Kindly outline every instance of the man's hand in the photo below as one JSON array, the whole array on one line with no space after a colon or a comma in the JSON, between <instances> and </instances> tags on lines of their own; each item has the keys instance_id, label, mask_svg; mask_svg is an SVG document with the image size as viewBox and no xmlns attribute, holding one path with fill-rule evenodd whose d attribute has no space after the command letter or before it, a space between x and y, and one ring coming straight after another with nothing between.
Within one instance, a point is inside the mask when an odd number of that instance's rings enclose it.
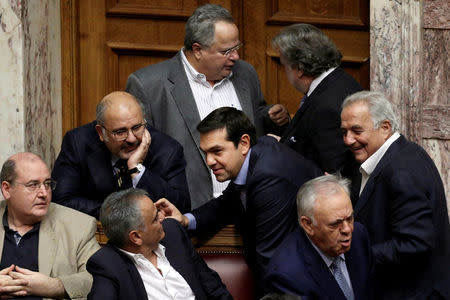
<instances>
[{"instance_id":1,"label":"man's hand","mask_svg":"<svg viewBox=\"0 0 450 300\"><path fill-rule=\"evenodd\" d=\"M275 104L269 109L268 113L270 118L276 125L281 126L282 126L288 123L290 118L289 115L288 111L284 105L279 104Z\"/></svg>"},{"instance_id":2,"label":"man's hand","mask_svg":"<svg viewBox=\"0 0 450 300\"><path fill-rule=\"evenodd\" d=\"M14 279L23 280L28 283L24 286L24 290L26 293L26 295L34 295L43 297L54 298L63 298L65 295L65 291L62 282L59 278L52 278L42 274L38 272L34 272L27 269L16 266L14 271L10 271L8 274Z\"/></svg>"},{"instance_id":3,"label":"man's hand","mask_svg":"<svg viewBox=\"0 0 450 300\"><path fill-rule=\"evenodd\" d=\"M12 265L0 271L0 298L11 298L15 296L24 296L28 293L25 291L25 287L28 283L28 281L21 279L15 279L8 275L14 269L15 265Z\"/></svg>"},{"instance_id":4,"label":"man's hand","mask_svg":"<svg viewBox=\"0 0 450 300\"><path fill-rule=\"evenodd\" d=\"M140 145L138 147L129 158L127 162L128 168L130 169L136 167L137 164L142 164L145 159L147 155L147 153L151 143L151 136L148 130L146 128L142 137Z\"/></svg>"},{"instance_id":5,"label":"man's hand","mask_svg":"<svg viewBox=\"0 0 450 300\"><path fill-rule=\"evenodd\" d=\"M160 198L155 204L157 208L164 216L164 218L172 218L178 221L183 227L187 227L189 222L188 218L182 214L181 213L176 207L165 198Z\"/></svg>"}]
</instances>

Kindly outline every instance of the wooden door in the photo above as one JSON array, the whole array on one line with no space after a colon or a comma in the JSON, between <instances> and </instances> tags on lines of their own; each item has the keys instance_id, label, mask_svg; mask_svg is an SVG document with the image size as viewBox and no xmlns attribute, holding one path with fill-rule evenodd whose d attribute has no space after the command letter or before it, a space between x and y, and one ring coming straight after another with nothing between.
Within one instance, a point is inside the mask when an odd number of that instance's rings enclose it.
<instances>
[{"instance_id":1,"label":"wooden door","mask_svg":"<svg viewBox=\"0 0 450 300\"><path fill-rule=\"evenodd\" d=\"M343 52L343 67L353 75L366 89L369 85L368 59L369 55L368 7L368 0L295 0L225 0L219 1L179 0L67 0L61 3L62 22L63 94L63 133L70 129L92 121L95 117L95 107L102 97L112 91L124 89L128 75L139 68L168 59L182 48L184 37L184 24L196 7L209 2L219 4L230 10L238 26L244 46L240 51L241 57L256 68L268 103L284 103L291 113L295 113L301 95L289 84L276 54L270 46L272 37L284 26L301 22L314 24L326 32Z\"/></svg>"}]
</instances>

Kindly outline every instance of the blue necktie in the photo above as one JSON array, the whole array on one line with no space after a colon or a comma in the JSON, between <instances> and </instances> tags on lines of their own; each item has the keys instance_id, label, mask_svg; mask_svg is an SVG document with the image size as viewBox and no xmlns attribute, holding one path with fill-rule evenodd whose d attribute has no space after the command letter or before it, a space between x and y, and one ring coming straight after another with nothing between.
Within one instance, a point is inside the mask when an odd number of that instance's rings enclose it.
<instances>
[{"instance_id":1,"label":"blue necktie","mask_svg":"<svg viewBox=\"0 0 450 300\"><path fill-rule=\"evenodd\" d=\"M344 263L343 259L340 257L336 257L335 259L330 266L330 269L337 282L345 296L347 300L353 300L354 298L353 292L349 284L344 276L342 269L342 263Z\"/></svg>"}]
</instances>

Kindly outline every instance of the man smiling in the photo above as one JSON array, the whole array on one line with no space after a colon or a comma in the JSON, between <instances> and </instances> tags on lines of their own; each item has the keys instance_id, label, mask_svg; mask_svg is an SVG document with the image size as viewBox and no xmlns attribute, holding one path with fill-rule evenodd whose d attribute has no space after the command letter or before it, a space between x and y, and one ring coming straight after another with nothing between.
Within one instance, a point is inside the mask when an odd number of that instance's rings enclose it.
<instances>
[{"instance_id":1,"label":"man smiling","mask_svg":"<svg viewBox=\"0 0 450 300\"><path fill-rule=\"evenodd\" d=\"M185 162L182 148L178 142L147 125L142 107L132 95L125 92L114 92L104 97L97 107L95 121L68 132L63 140L61 151L55 163L52 175L59 182L54 194L55 202L84 212L98 218L100 205L107 195L114 191L134 187L142 188L148 192L152 199L166 198L178 204L182 211L188 211L191 207L185 175Z\"/></svg>"}]
</instances>

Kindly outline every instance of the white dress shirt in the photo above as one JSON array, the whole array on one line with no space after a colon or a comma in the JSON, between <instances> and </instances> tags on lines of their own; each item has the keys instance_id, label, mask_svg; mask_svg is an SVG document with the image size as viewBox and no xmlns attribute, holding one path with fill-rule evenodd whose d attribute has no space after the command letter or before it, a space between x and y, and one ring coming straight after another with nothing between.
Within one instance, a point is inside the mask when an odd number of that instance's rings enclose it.
<instances>
[{"instance_id":1,"label":"white dress shirt","mask_svg":"<svg viewBox=\"0 0 450 300\"><path fill-rule=\"evenodd\" d=\"M180 52L181 58L195 101L201 120L202 120L210 113L214 110L221 107L233 107L239 110L242 110L242 108L233 84L230 79L232 77L233 73L221 80L217 82L212 86L206 79L205 75L196 71L188 61L182 48ZM212 180L214 197L220 196L225 188L228 186L229 181L223 182L218 182L211 169L210 172Z\"/></svg>"},{"instance_id":2,"label":"white dress shirt","mask_svg":"<svg viewBox=\"0 0 450 300\"><path fill-rule=\"evenodd\" d=\"M381 147L373 154L360 166L359 170L362 176L361 179L361 185L359 194L361 195L362 192L370 176L386 152L389 148L400 136L399 132L395 132L389 139L385 141Z\"/></svg>"},{"instance_id":3,"label":"white dress shirt","mask_svg":"<svg viewBox=\"0 0 450 300\"><path fill-rule=\"evenodd\" d=\"M308 90L307 95L309 97L315 89L320 83L321 81L325 79L326 75L327 76L337 68L335 67L333 68L331 68L324 72L319 76L312 81Z\"/></svg>"},{"instance_id":4,"label":"white dress shirt","mask_svg":"<svg viewBox=\"0 0 450 300\"><path fill-rule=\"evenodd\" d=\"M147 295L148 299L159 300L194 300L195 298L192 290L186 281L170 264L165 255L165 247L159 243L157 248L154 252L157 257L157 268L146 258L141 254L132 253L121 249L119 249L131 259L136 267L142 279Z\"/></svg>"}]
</instances>

